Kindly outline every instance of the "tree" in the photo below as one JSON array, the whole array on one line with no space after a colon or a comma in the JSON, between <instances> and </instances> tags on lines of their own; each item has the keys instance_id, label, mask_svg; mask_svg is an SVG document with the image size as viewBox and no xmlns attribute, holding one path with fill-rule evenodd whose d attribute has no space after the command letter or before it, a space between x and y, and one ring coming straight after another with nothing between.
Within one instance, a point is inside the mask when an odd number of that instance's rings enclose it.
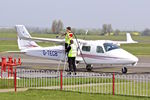
<instances>
[{"instance_id":1,"label":"tree","mask_svg":"<svg viewBox=\"0 0 150 100\"><path fill-rule=\"evenodd\" d=\"M52 29L51 27L52 32L56 34L57 32L57 21L55 19L52 23Z\"/></svg>"},{"instance_id":2,"label":"tree","mask_svg":"<svg viewBox=\"0 0 150 100\"><path fill-rule=\"evenodd\" d=\"M63 29L63 23L60 19L59 21L55 20L54 20L52 24L52 29L51 27L52 32L56 34L60 33Z\"/></svg>"},{"instance_id":3,"label":"tree","mask_svg":"<svg viewBox=\"0 0 150 100\"><path fill-rule=\"evenodd\" d=\"M107 27L107 31L110 36L110 32L111 34L113 31L111 24L108 24Z\"/></svg>"},{"instance_id":4,"label":"tree","mask_svg":"<svg viewBox=\"0 0 150 100\"><path fill-rule=\"evenodd\" d=\"M61 32L63 29L63 22L60 20L59 19L57 26L57 34Z\"/></svg>"},{"instance_id":5,"label":"tree","mask_svg":"<svg viewBox=\"0 0 150 100\"><path fill-rule=\"evenodd\" d=\"M107 33L107 24L103 24L102 29L102 35L108 34Z\"/></svg>"},{"instance_id":6,"label":"tree","mask_svg":"<svg viewBox=\"0 0 150 100\"><path fill-rule=\"evenodd\" d=\"M114 31L114 35L119 35L120 31L121 30L117 29Z\"/></svg>"},{"instance_id":7,"label":"tree","mask_svg":"<svg viewBox=\"0 0 150 100\"><path fill-rule=\"evenodd\" d=\"M142 33L142 35L148 36L149 34L150 36L150 29L146 28Z\"/></svg>"},{"instance_id":8,"label":"tree","mask_svg":"<svg viewBox=\"0 0 150 100\"><path fill-rule=\"evenodd\" d=\"M111 24L103 24L102 29L102 35L108 34L109 36L110 34L111 33L113 32L112 25Z\"/></svg>"}]
</instances>

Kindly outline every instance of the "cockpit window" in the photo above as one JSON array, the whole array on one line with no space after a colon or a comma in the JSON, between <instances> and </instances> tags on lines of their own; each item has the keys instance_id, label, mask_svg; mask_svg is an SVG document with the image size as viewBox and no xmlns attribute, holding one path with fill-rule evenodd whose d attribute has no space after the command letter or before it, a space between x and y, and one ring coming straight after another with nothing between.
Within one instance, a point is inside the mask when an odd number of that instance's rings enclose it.
<instances>
[{"instance_id":1,"label":"cockpit window","mask_svg":"<svg viewBox=\"0 0 150 100\"><path fill-rule=\"evenodd\" d=\"M97 46L96 51L98 53L104 53L103 48L101 46Z\"/></svg>"},{"instance_id":2,"label":"cockpit window","mask_svg":"<svg viewBox=\"0 0 150 100\"><path fill-rule=\"evenodd\" d=\"M106 52L112 50L120 48L116 45L111 43L105 43L103 44Z\"/></svg>"}]
</instances>

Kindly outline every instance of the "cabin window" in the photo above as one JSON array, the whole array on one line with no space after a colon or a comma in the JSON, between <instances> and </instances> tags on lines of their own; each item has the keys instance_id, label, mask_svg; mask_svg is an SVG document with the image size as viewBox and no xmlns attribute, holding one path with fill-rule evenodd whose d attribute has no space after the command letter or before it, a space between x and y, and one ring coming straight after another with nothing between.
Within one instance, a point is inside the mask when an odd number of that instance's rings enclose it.
<instances>
[{"instance_id":1,"label":"cabin window","mask_svg":"<svg viewBox=\"0 0 150 100\"><path fill-rule=\"evenodd\" d=\"M98 53L104 53L103 48L101 46L97 46L96 51Z\"/></svg>"},{"instance_id":2,"label":"cabin window","mask_svg":"<svg viewBox=\"0 0 150 100\"><path fill-rule=\"evenodd\" d=\"M82 51L90 52L91 46L82 46Z\"/></svg>"}]
</instances>

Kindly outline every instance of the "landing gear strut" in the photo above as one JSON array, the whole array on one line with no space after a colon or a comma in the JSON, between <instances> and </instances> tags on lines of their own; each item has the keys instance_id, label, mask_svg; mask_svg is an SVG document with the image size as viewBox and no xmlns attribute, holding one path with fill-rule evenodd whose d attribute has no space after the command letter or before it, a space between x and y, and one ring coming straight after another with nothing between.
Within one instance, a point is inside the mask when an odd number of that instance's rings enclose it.
<instances>
[{"instance_id":1,"label":"landing gear strut","mask_svg":"<svg viewBox=\"0 0 150 100\"><path fill-rule=\"evenodd\" d=\"M125 67L122 68L122 73L125 74L127 73L127 68Z\"/></svg>"},{"instance_id":2,"label":"landing gear strut","mask_svg":"<svg viewBox=\"0 0 150 100\"><path fill-rule=\"evenodd\" d=\"M88 64L86 67L87 71L92 71L93 68L92 65Z\"/></svg>"}]
</instances>

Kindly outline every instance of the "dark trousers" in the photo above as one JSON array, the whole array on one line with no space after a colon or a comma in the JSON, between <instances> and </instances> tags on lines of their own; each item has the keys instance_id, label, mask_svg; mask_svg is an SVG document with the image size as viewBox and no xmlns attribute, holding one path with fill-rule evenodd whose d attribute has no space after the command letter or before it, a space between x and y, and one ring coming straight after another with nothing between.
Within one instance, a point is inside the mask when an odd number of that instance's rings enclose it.
<instances>
[{"instance_id":1,"label":"dark trousers","mask_svg":"<svg viewBox=\"0 0 150 100\"><path fill-rule=\"evenodd\" d=\"M68 57L69 70L69 71L73 71L76 72L76 66L75 61L75 57Z\"/></svg>"},{"instance_id":2,"label":"dark trousers","mask_svg":"<svg viewBox=\"0 0 150 100\"><path fill-rule=\"evenodd\" d=\"M68 43L65 43L65 53L68 47Z\"/></svg>"}]
</instances>

